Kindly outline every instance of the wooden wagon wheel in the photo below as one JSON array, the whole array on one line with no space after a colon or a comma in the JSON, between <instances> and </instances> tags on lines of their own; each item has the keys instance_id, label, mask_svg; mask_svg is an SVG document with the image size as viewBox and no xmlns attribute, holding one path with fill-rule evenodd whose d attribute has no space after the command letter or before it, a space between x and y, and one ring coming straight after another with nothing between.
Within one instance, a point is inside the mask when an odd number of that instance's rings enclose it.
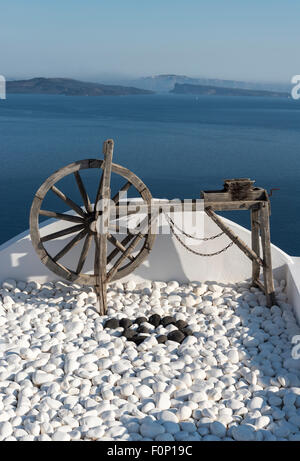
<instances>
[{"instance_id":1,"label":"wooden wagon wheel","mask_svg":"<svg viewBox=\"0 0 300 461\"><path fill-rule=\"evenodd\" d=\"M131 171L119 165L112 163L113 148L114 144L112 140L107 140L103 147L104 160L90 159L83 160L72 163L60 169L50 176L41 186L36 193L32 205L30 215L30 229L32 244L41 260L52 272L69 281L85 285L91 285L95 286L99 301L100 314L104 314L106 310L106 283L120 279L130 273L148 256L156 236L148 213L146 224L139 232L130 232L120 241L109 232L109 226L104 233L100 233L97 221L102 218L102 222L110 216L108 206L99 212L99 203L110 198L110 178L112 172L124 178L126 182L112 200L117 205L129 188L134 187L145 203L150 207L152 196L146 185ZM99 169L103 171L100 179L95 201L92 205L79 171L92 168ZM84 206L83 208L62 192L55 184L68 175L74 175ZM70 227L41 237L39 226L39 215L70 222ZM65 214L43 209L42 204L49 191L61 199L75 214ZM62 264L60 260L84 238L84 243L76 267L70 268ZM44 246L45 242L52 241L64 236L70 236L74 236L56 255L51 256ZM94 274L82 272L93 239L95 244L94 265ZM107 254L107 245L108 241L115 247L111 253ZM141 241L140 249L136 249ZM132 254L135 250L138 254Z\"/></svg>"}]
</instances>

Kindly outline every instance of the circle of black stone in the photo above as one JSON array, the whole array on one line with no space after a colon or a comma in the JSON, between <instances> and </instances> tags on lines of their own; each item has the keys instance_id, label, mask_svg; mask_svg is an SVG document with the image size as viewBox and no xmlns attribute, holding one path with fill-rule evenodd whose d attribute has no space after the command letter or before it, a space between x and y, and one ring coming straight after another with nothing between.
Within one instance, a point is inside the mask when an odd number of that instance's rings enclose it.
<instances>
[{"instance_id":1,"label":"circle of black stone","mask_svg":"<svg viewBox=\"0 0 300 461\"><path fill-rule=\"evenodd\" d=\"M165 335L160 335L156 338L158 343L160 344L164 344L168 339L169 338Z\"/></svg>"},{"instance_id":2,"label":"circle of black stone","mask_svg":"<svg viewBox=\"0 0 300 461\"><path fill-rule=\"evenodd\" d=\"M162 318L160 323L161 323L162 326L165 327L171 324L175 324L176 323L176 319L174 317L170 316L165 316L167 317Z\"/></svg>"},{"instance_id":3,"label":"circle of black stone","mask_svg":"<svg viewBox=\"0 0 300 461\"><path fill-rule=\"evenodd\" d=\"M188 323L186 321L182 320L177 320L179 321L176 321L174 325L180 330L182 330L188 326Z\"/></svg>"},{"instance_id":4,"label":"circle of black stone","mask_svg":"<svg viewBox=\"0 0 300 461\"><path fill-rule=\"evenodd\" d=\"M136 331L139 333L149 333L149 332L148 328L142 325L140 325L137 329Z\"/></svg>"},{"instance_id":5,"label":"circle of black stone","mask_svg":"<svg viewBox=\"0 0 300 461\"><path fill-rule=\"evenodd\" d=\"M133 337L132 340L136 345L138 345L142 343L148 336L140 335L139 336Z\"/></svg>"},{"instance_id":6,"label":"circle of black stone","mask_svg":"<svg viewBox=\"0 0 300 461\"><path fill-rule=\"evenodd\" d=\"M168 340L174 341L180 343L185 339L185 335L182 331L178 330L172 330L167 336Z\"/></svg>"},{"instance_id":7,"label":"circle of black stone","mask_svg":"<svg viewBox=\"0 0 300 461\"><path fill-rule=\"evenodd\" d=\"M139 325L145 322L147 322L147 318L145 317L139 317L133 322Z\"/></svg>"},{"instance_id":8,"label":"circle of black stone","mask_svg":"<svg viewBox=\"0 0 300 461\"><path fill-rule=\"evenodd\" d=\"M182 331L186 336L190 336L193 335L193 332L190 328L186 327L187 328L183 328L183 329L179 331Z\"/></svg>"},{"instance_id":9,"label":"circle of black stone","mask_svg":"<svg viewBox=\"0 0 300 461\"><path fill-rule=\"evenodd\" d=\"M129 340L130 339L135 338L133 337L137 336L135 331L131 329L127 328L129 329L124 329L124 332L122 333L125 338Z\"/></svg>"},{"instance_id":10,"label":"circle of black stone","mask_svg":"<svg viewBox=\"0 0 300 461\"><path fill-rule=\"evenodd\" d=\"M108 328L113 329L119 328L120 324L119 320L112 318L114 319L110 319L105 322L104 327L104 328Z\"/></svg>"},{"instance_id":11,"label":"circle of black stone","mask_svg":"<svg viewBox=\"0 0 300 461\"><path fill-rule=\"evenodd\" d=\"M126 318L122 318L119 323L121 327L123 327L125 329L129 328L132 324L133 323L130 319Z\"/></svg>"},{"instance_id":12,"label":"circle of black stone","mask_svg":"<svg viewBox=\"0 0 300 461\"><path fill-rule=\"evenodd\" d=\"M154 315L151 315L149 319L149 323L153 325L155 328L158 327L161 321L161 317L157 314L152 314Z\"/></svg>"}]
</instances>

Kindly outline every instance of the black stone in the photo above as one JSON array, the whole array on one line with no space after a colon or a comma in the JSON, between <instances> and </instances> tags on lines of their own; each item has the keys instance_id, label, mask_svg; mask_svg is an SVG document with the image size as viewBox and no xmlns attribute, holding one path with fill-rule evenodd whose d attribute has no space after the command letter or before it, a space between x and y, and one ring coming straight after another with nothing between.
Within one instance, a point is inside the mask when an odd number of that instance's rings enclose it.
<instances>
[{"instance_id":1,"label":"black stone","mask_svg":"<svg viewBox=\"0 0 300 461\"><path fill-rule=\"evenodd\" d=\"M178 330L174 330L170 332L167 337L169 339L167 340L171 340L180 343L185 339L185 337L184 333Z\"/></svg>"},{"instance_id":2,"label":"black stone","mask_svg":"<svg viewBox=\"0 0 300 461\"><path fill-rule=\"evenodd\" d=\"M131 338L127 338L127 341L135 343L136 339L137 339L137 335L135 335Z\"/></svg>"},{"instance_id":3,"label":"black stone","mask_svg":"<svg viewBox=\"0 0 300 461\"><path fill-rule=\"evenodd\" d=\"M160 335L156 338L158 343L160 344L164 344L168 339L169 338L165 335Z\"/></svg>"},{"instance_id":4,"label":"black stone","mask_svg":"<svg viewBox=\"0 0 300 461\"><path fill-rule=\"evenodd\" d=\"M106 321L104 325L104 328L116 329L117 328L120 326L120 323L118 319L110 319Z\"/></svg>"},{"instance_id":5,"label":"black stone","mask_svg":"<svg viewBox=\"0 0 300 461\"><path fill-rule=\"evenodd\" d=\"M171 324L175 324L176 323L176 319L174 317L170 316L167 316L161 319L161 324L164 328L165 327Z\"/></svg>"},{"instance_id":6,"label":"black stone","mask_svg":"<svg viewBox=\"0 0 300 461\"><path fill-rule=\"evenodd\" d=\"M122 318L120 321L120 326L124 328L124 329L128 328L132 325L132 321L131 320L126 318Z\"/></svg>"},{"instance_id":7,"label":"black stone","mask_svg":"<svg viewBox=\"0 0 300 461\"><path fill-rule=\"evenodd\" d=\"M147 318L145 317L139 317L135 320L134 324L135 323L139 325L145 322L147 322Z\"/></svg>"},{"instance_id":8,"label":"black stone","mask_svg":"<svg viewBox=\"0 0 300 461\"><path fill-rule=\"evenodd\" d=\"M132 339L135 335L136 337L136 332L134 330L130 329L124 329L123 336L127 338L128 339Z\"/></svg>"},{"instance_id":9,"label":"black stone","mask_svg":"<svg viewBox=\"0 0 300 461\"><path fill-rule=\"evenodd\" d=\"M151 315L149 319L149 323L156 327L158 327L160 323L161 319L161 318L158 314L155 314Z\"/></svg>"},{"instance_id":10,"label":"black stone","mask_svg":"<svg viewBox=\"0 0 300 461\"><path fill-rule=\"evenodd\" d=\"M140 336L137 336L133 338L132 339L133 342L137 345L141 344L148 336L142 335L138 335Z\"/></svg>"},{"instance_id":11,"label":"black stone","mask_svg":"<svg viewBox=\"0 0 300 461\"><path fill-rule=\"evenodd\" d=\"M190 336L194 334L193 333L191 329L187 327L181 330L186 336Z\"/></svg>"},{"instance_id":12,"label":"black stone","mask_svg":"<svg viewBox=\"0 0 300 461\"><path fill-rule=\"evenodd\" d=\"M137 332L140 333L149 333L149 330L147 329L148 328L142 325L141 325L137 328Z\"/></svg>"},{"instance_id":13,"label":"black stone","mask_svg":"<svg viewBox=\"0 0 300 461\"><path fill-rule=\"evenodd\" d=\"M181 330L188 326L188 323L186 321L182 320L179 320L175 322L175 326L180 330Z\"/></svg>"}]
</instances>

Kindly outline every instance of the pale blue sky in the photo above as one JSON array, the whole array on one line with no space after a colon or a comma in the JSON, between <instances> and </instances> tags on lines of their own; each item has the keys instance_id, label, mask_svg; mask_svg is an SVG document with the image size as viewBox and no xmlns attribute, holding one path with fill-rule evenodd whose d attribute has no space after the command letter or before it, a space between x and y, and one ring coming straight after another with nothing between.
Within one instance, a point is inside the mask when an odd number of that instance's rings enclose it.
<instances>
[{"instance_id":1,"label":"pale blue sky","mask_svg":"<svg viewBox=\"0 0 300 461\"><path fill-rule=\"evenodd\" d=\"M59 76L98 80L102 78L120 74L124 76L141 76L162 73L174 73L195 76L267 81L289 81L292 75L300 73L300 2L294 0L117 0L0 0L0 73L8 77Z\"/></svg>"}]
</instances>

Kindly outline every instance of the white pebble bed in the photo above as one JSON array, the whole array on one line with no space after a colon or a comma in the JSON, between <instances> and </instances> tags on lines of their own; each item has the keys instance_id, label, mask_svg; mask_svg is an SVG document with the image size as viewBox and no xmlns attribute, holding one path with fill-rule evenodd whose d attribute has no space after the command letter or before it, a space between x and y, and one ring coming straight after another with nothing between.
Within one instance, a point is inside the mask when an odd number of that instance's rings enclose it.
<instances>
[{"instance_id":1,"label":"white pebble bed","mask_svg":"<svg viewBox=\"0 0 300 461\"><path fill-rule=\"evenodd\" d=\"M283 281L276 283L277 305L270 308L265 307L265 295L245 282L235 284L209 283L146 282L137 285L132 281L125 284L118 282L110 285L108 292L108 316L100 317L95 309L96 299L93 289L60 281L43 285L7 280L0 290L0 441L33 441L105 440L206 441L233 440L244 441L300 440L300 384L299 373L291 356L291 337L300 333L291 306L287 304ZM155 313L162 316L171 315L178 319L186 320L193 333L180 344L170 341L158 345L156 338L157 334L168 334L175 326L159 327L154 333L154 327L146 323L151 333L145 341L138 346L121 336L122 329L111 330L102 328L108 318L149 316Z\"/></svg>"}]
</instances>

